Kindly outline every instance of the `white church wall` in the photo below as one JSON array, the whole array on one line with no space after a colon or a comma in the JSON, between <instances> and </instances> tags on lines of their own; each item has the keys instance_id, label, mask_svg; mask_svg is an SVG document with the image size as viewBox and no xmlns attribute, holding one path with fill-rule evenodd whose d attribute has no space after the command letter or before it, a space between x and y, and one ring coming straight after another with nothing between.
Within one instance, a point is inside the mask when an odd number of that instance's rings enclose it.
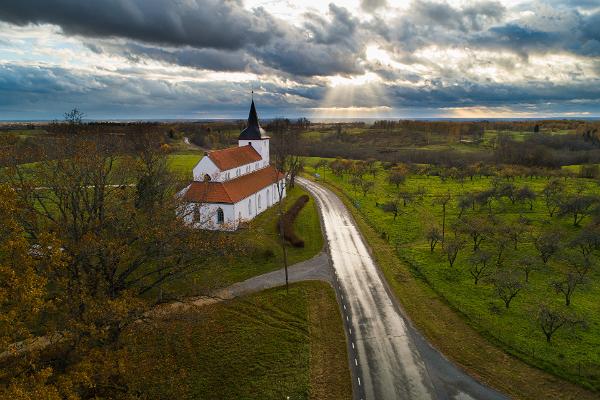
<instances>
[{"instance_id":1,"label":"white church wall","mask_svg":"<svg viewBox=\"0 0 600 400\"><path fill-rule=\"evenodd\" d=\"M251 220L275 204L279 201L279 195L277 189L277 184L272 184L238 202L234 206L234 213L237 219L243 221ZM284 187L283 198L286 195Z\"/></svg>"},{"instance_id":2,"label":"white church wall","mask_svg":"<svg viewBox=\"0 0 600 400\"><path fill-rule=\"evenodd\" d=\"M193 177L194 181L204 181L205 175L209 175L212 181L219 181L221 173L220 169L218 168L208 156L204 156L193 169Z\"/></svg>"},{"instance_id":3,"label":"white church wall","mask_svg":"<svg viewBox=\"0 0 600 400\"><path fill-rule=\"evenodd\" d=\"M186 208L184 219L187 225L197 228L211 230L236 230L238 226L238 221L235 217L234 208L234 204L228 204L208 203L204 204L194 203L189 203ZM218 210L221 209L223 213L223 221L221 224L218 220ZM198 212L194 212L195 208Z\"/></svg>"}]
</instances>

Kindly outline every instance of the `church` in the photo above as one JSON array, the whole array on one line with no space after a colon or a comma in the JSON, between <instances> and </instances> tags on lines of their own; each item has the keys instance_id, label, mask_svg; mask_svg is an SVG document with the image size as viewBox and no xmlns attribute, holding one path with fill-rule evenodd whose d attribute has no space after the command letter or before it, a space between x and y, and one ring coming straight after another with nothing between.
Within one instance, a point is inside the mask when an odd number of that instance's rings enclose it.
<instances>
[{"instance_id":1,"label":"church","mask_svg":"<svg viewBox=\"0 0 600 400\"><path fill-rule=\"evenodd\" d=\"M279 201L285 197L286 191L284 175L270 164L269 137L259 123L254 101L252 100L247 126L239 135L238 146L224 149L207 152L193 169L193 181L180 193L185 205L183 215L187 225L203 229L233 231L238 229L240 223L251 220Z\"/></svg>"}]
</instances>

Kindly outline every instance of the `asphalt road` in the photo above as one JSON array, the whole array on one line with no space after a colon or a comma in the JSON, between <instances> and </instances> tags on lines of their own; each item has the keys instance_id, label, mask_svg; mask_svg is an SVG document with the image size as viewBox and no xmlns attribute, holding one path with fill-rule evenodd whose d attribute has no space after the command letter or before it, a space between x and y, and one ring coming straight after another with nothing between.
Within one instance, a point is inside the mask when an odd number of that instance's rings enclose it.
<instances>
[{"instance_id":1,"label":"asphalt road","mask_svg":"<svg viewBox=\"0 0 600 400\"><path fill-rule=\"evenodd\" d=\"M298 178L299 183L312 193L320 208L334 272L334 283L342 309L349 345L349 355L353 378L354 395L356 399L373 400L403 399L506 399L506 397L476 381L434 349L425 339L402 315L400 307L384 282L353 219L343 203L333 192L309 180Z\"/></svg>"}]
</instances>

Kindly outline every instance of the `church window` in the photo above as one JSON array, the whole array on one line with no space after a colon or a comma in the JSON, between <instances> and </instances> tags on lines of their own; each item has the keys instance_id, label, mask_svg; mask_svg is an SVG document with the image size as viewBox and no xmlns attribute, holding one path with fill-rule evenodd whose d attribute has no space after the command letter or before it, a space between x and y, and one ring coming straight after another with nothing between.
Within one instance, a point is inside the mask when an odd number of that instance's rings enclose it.
<instances>
[{"instance_id":1,"label":"church window","mask_svg":"<svg viewBox=\"0 0 600 400\"><path fill-rule=\"evenodd\" d=\"M204 181L211 181L211 178L209 174L205 174L204 177Z\"/></svg>"},{"instance_id":2,"label":"church window","mask_svg":"<svg viewBox=\"0 0 600 400\"><path fill-rule=\"evenodd\" d=\"M194 206L193 208L193 212L192 219L193 217L193 222L196 223L200 222L201 217L200 215L200 211L198 206Z\"/></svg>"},{"instance_id":3,"label":"church window","mask_svg":"<svg viewBox=\"0 0 600 400\"><path fill-rule=\"evenodd\" d=\"M261 197L259 193L258 200L258 209L261 209Z\"/></svg>"},{"instance_id":4,"label":"church window","mask_svg":"<svg viewBox=\"0 0 600 400\"><path fill-rule=\"evenodd\" d=\"M248 210L250 216L252 213L252 209L251 200L249 200L248 205Z\"/></svg>"},{"instance_id":5,"label":"church window","mask_svg":"<svg viewBox=\"0 0 600 400\"><path fill-rule=\"evenodd\" d=\"M217 223L219 224L223 224L224 222L224 213L222 209L220 208L218 208L217 213Z\"/></svg>"}]
</instances>

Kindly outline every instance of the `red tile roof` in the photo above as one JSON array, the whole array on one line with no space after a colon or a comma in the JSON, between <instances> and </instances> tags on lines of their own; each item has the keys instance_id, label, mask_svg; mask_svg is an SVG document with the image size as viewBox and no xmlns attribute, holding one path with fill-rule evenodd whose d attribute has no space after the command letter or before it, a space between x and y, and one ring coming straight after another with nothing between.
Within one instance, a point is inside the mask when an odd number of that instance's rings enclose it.
<instances>
[{"instance_id":1,"label":"red tile roof","mask_svg":"<svg viewBox=\"0 0 600 400\"><path fill-rule=\"evenodd\" d=\"M281 180L284 176L272 166L269 166L249 174L224 182L200 182L196 181L192 182L183 197L183 199L190 202L209 203L221 203L234 204L245 198L270 185L275 183L276 179Z\"/></svg>"},{"instance_id":2,"label":"red tile roof","mask_svg":"<svg viewBox=\"0 0 600 400\"><path fill-rule=\"evenodd\" d=\"M255 162L262 160L260 154L250 145L239 147L233 147L209 152L208 155L209 159L222 171L228 170L234 168Z\"/></svg>"}]
</instances>

